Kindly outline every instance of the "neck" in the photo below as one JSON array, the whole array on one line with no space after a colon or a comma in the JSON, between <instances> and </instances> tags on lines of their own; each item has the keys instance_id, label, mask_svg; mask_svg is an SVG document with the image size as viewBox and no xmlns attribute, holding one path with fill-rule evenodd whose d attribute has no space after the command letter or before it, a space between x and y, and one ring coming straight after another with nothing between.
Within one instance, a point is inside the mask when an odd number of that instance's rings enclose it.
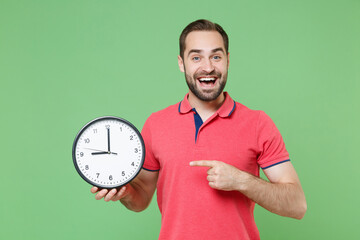
<instances>
[{"instance_id":1,"label":"neck","mask_svg":"<svg viewBox=\"0 0 360 240\"><path fill-rule=\"evenodd\" d=\"M194 95L190 90L188 100L192 108L195 108L196 110L199 114L204 122L220 108L223 103L225 99L225 95L223 91L215 100L211 101L205 101L201 100Z\"/></svg>"}]
</instances>

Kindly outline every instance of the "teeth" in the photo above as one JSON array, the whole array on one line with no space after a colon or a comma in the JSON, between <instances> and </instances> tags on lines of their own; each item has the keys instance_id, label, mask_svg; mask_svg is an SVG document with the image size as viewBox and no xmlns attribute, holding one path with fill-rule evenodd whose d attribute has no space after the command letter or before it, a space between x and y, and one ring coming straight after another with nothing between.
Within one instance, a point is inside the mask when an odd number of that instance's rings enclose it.
<instances>
[{"instance_id":1,"label":"teeth","mask_svg":"<svg viewBox=\"0 0 360 240\"><path fill-rule=\"evenodd\" d=\"M200 81L215 81L215 78L199 78Z\"/></svg>"}]
</instances>

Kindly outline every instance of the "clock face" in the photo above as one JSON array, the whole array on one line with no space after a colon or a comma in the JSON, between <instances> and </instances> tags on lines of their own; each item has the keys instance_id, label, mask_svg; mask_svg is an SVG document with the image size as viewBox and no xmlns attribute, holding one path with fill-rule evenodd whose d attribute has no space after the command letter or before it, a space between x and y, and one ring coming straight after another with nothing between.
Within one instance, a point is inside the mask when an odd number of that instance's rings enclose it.
<instances>
[{"instance_id":1,"label":"clock face","mask_svg":"<svg viewBox=\"0 0 360 240\"><path fill-rule=\"evenodd\" d=\"M123 119L115 117L100 117L90 122L83 127L76 137L73 146L73 159L76 170L84 180L93 185L102 188L115 188L126 184L136 177L143 165L145 154L145 148L143 140L138 130L129 122Z\"/></svg>"}]
</instances>

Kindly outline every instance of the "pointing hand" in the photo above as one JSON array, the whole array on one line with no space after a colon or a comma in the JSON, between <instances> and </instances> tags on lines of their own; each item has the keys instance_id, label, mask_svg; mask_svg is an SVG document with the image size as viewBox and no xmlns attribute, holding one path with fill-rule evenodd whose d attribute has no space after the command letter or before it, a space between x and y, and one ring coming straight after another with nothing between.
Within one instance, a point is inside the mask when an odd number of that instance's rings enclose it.
<instances>
[{"instance_id":1,"label":"pointing hand","mask_svg":"<svg viewBox=\"0 0 360 240\"><path fill-rule=\"evenodd\" d=\"M190 162L190 166L205 167L209 168L207 172L208 174L207 179L209 182L209 186L215 189L227 191L237 190L241 190L242 186L246 183L249 174L233 166L220 161L210 160L201 160L199 161L194 161Z\"/></svg>"}]
</instances>

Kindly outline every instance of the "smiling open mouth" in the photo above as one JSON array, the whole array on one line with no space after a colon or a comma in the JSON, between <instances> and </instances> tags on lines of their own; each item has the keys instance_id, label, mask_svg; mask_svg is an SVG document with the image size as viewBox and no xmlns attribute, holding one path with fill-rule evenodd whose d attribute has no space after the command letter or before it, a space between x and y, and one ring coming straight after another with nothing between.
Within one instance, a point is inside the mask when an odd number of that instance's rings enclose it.
<instances>
[{"instance_id":1,"label":"smiling open mouth","mask_svg":"<svg viewBox=\"0 0 360 240\"><path fill-rule=\"evenodd\" d=\"M202 77L197 79L199 80L199 81L203 83L215 83L216 79L215 77Z\"/></svg>"},{"instance_id":2,"label":"smiling open mouth","mask_svg":"<svg viewBox=\"0 0 360 240\"><path fill-rule=\"evenodd\" d=\"M217 77L200 77L198 78L197 78L202 86L213 86L215 83L217 79Z\"/></svg>"}]
</instances>

